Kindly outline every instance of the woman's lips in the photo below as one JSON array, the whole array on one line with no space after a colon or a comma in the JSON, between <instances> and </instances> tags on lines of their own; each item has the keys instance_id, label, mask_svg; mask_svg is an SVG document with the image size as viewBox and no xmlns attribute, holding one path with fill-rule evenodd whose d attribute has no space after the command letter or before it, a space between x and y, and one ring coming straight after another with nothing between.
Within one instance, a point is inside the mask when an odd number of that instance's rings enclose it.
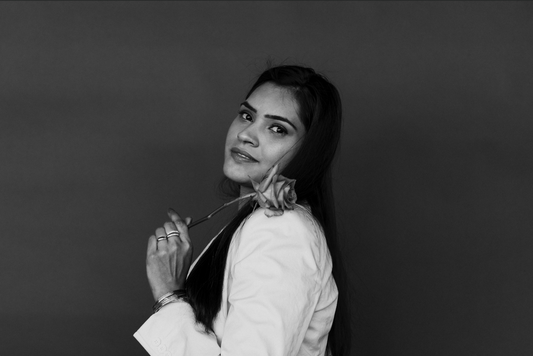
<instances>
[{"instance_id":1,"label":"woman's lips","mask_svg":"<svg viewBox=\"0 0 533 356\"><path fill-rule=\"evenodd\" d=\"M236 161L245 163L245 162L249 163L253 163L258 162L258 161L245 151L242 150L234 147L230 150L232 158Z\"/></svg>"}]
</instances>

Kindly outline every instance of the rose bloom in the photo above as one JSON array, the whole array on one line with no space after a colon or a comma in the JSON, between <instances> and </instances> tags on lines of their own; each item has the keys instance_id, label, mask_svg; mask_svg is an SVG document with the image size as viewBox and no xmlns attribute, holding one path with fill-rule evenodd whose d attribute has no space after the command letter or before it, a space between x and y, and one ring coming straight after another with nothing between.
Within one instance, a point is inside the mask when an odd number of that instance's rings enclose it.
<instances>
[{"instance_id":1,"label":"rose bloom","mask_svg":"<svg viewBox=\"0 0 533 356\"><path fill-rule=\"evenodd\" d=\"M253 199L253 200L258 202L260 206L266 209L264 214L269 217L282 215L285 210L292 210L296 202L297 198L294 188L296 180L287 178L277 174L278 168L278 163L269 172L269 173L265 179L259 183L252 180L252 184L256 194Z\"/></svg>"}]
</instances>

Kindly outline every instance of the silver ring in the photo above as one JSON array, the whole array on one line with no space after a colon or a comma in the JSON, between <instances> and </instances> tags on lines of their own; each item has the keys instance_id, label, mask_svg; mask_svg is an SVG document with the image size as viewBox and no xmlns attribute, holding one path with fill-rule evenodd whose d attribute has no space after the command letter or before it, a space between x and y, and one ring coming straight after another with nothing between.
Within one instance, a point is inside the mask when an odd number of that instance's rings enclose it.
<instances>
[{"instance_id":1,"label":"silver ring","mask_svg":"<svg viewBox=\"0 0 533 356\"><path fill-rule=\"evenodd\" d=\"M171 236L175 236L179 237L180 236L180 232L178 231L171 231L171 232L167 234L167 238L170 238Z\"/></svg>"},{"instance_id":2,"label":"silver ring","mask_svg":"<svg viewBox=\"0 0 533 356\"><path fill-rule=\"evenodd\" d=\"M167 240L167 237L165 236L161 236L163 237L158 237L157 239L157 243L158 242L162 240Z\"/></svg>"}]
</instances>

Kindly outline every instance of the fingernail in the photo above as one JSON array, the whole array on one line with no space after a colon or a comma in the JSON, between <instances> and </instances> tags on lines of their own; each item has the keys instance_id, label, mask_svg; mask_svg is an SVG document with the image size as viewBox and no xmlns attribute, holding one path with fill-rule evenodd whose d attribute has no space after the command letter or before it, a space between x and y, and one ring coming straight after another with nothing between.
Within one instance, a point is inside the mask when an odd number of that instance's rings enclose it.
<instances>
[{"instance_id":1,"label":"fingernail","mask_svg":"<svg viewBox=\"0 0 533 356\"><path fill-rule=\"evenodd\" d=\"M167 210L167 214L170 215L177 215L177 213L174 209L170 208Z\"/></svg>"}]
</instances>

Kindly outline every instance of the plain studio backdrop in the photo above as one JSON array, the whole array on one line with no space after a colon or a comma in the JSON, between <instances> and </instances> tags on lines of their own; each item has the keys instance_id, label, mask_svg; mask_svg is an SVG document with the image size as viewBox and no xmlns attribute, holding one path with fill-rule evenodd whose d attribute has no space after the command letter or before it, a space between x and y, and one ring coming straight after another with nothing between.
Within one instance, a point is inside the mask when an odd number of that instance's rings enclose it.
<instances>
[{"instance_id":1,"label":"plain studio backdrop","mask_svg":"<svg viewBox=\"0 0 533 356\"><path fill-rule=\"evenodd\" d=\"M222 204L216 188L221 172L225 133L248 89L270 58L274 63L303 64L318 69L335 83L343 96L344 122L341 152L335 168L335 193L346 261L352 289L354 355L533 355L533 142L533 4L525 2L4 2L0 3L0 217L2 241L0 252L0 355L147 355L132 335L151 313L152 298L146 279L144 262L147 237L167 219L166 210L171 206L183 215L199 218ZM190 230L197 255L230 213Z\"/></svg>"}]
</instances>

